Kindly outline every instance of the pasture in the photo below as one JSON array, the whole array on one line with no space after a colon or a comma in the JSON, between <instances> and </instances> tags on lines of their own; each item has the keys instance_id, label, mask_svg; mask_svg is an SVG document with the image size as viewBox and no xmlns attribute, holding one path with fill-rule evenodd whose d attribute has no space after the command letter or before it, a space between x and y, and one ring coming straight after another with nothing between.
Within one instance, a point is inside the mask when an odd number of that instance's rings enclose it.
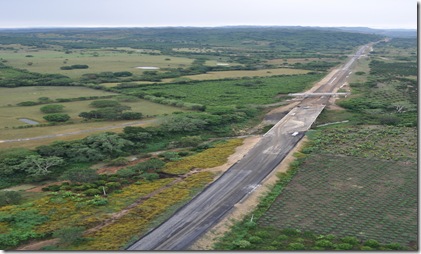
<instances>
[{"instance_id":1,"label":"pasture","mask_svg":"<svg viewBox=\"0 0 421 254\"><path fill-rule=\"evenodd\" d=\"M302 91L310 87L322 77L322 74L310 74L306 75L295 75L275 77L248 78L233 80L209 81L204 81L190 82L186 84L168 84L144 85L138 88L119 89L123 93L139 92L141 91L151 95L159 94L159 96L174 99L180 100L185 102L196 103L213 106L222 105L222 106L231 105L258 105L274 103L281 100L276 95Z\"/></svg>"},{"instance_id":2,"label":"pasture","mask_svg":"<svg viewBox=\"0 0 421 254\"><path fill-rule=\"evenodd\" d=\"M75 87L53 86L33 86L29 87L6 88L0 87L0 107L11 106L15 106L17 103L25 101L38 101L38 98L43 97L47 97L53 100L60 98L71 98L95 96L99 96L116 95L116 93L109 92L82 87Z\"/></svg>"},{"instance_id":3,"label":"pasture","mask_svg":"<svg viewBox=\"0 0 421 254\"><path fill-rule=\"evenodd\" d=\"M134 74L142 74L144 70L135 67L152 66L162 68L183 68L189 66L193 61L193 59L163 55L154 55L146 54L141 51L131 50L114 50L108 49L86 50L71 50L66 52L62 50L52 49L30 49L26 47L22 47L22 49L16 50L10 50L0 49L0 58L7 61L6 64L16 68L25 69L32 72L45 73L56 73L64 75L74 79L78 79L84 74L91 73L128 71ZM88 69L61 70L60 67L71 65L89 65Z\"/></svg>"},{"instance_id":4,"label":"pasture","mask_svg":"<svg viewBox=\"0 0 421 254\"><path fill-rule=\"evenodd\" d=\"M183 76L179 78L183 78L193 80L212 80L230 78L253 77L264 77L278 75L289 75L302 74L306 74L311 71L305 70L296 69L282 68L278 68L276 69L249 70L225 71L210 72L203 74ZM174 79L165 79L164 82L169 82L174 81Z\"/></svg>"}]
</instances>

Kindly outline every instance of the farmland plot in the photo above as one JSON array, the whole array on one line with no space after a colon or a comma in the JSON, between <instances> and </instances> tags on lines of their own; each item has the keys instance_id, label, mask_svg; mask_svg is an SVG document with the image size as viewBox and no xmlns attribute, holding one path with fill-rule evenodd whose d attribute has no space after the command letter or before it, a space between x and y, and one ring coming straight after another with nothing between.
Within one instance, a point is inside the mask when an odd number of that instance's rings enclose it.
<instances>
[{"instance_id":1,"label":"farmland plot","mask_svg":"<svg viewBox=\"0 0 421 254\"><path fill-rule=\"evenodd\" d=\"M304 163L297 174L267 212L259 221L260 226L273 226L277 228L295 228L305 231L311 231L320 234L334 234L338 236L356 236L363 240L374 239L384 243L396 242L405 245L417 240L417 164L358 158L345 156L321 155L312 155Z\"/></svg>"}]
</instances>

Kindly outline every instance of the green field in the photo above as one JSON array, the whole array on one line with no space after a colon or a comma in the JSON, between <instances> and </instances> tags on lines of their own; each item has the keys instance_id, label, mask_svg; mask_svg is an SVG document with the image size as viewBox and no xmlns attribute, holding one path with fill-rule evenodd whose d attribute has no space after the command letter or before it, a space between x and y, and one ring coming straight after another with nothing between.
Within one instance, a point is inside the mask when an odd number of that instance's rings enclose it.
<instances>
[{"instance_id":1,"label":"green field","mask_svg":"<svg viewBox=\"0 0 421 254\"><path fill-rule=\"evenodd\" d=\"M287 75L302 74L306 74L311 71L305 70L296 69L282 68L274 69L250 70L228 71L209 72L204 74L183 76L179 78L183 78L193 80L212 80L230 78L253 77L264 77L278 75ZM175 79L167 79L163 82L170 82Z\"/></svg>"},{"instance_id":2,"label":"green field","mask_svg":"<svg viewBox=\"0 0 421 254\"><path fill-rule=\"evenodd\" d=\"M0 128L22 126L27 124L18 119L25 118L36 121L40 123L48 123L42 117L46 115L39 110L45 104L32 106L16 106L17 103L24 101L37 101L41 97L47 97L53 100L59 98L77 98L81 96L87 97L92 96L97 96L116 95L116 93L108 92L81 87L21 87L17 88L0 88L0 101L3 103L0 107ZM185 110L175 107L154 103L146 100L139 99L137 102L125 102L121 104L130 106L134 112L141 112L145 117L172 113L178 111L185 111ZM94 110L88 105L94 100L85 100L81 101L65 102L52 103L65 106L63 113L68 114L73 122L79 122L83 119L78 116L80 112ZM11 139L9 135L2 135L2 139ZM33 130L26 130L29 132L33 132Z\"/></svg>"},{"instance_id":3,"label":"green field","mask_svg":"<svg viewBox=\"0 0 421 254\"><path fill-rule=\"evenodd\" d=\"M384 160L366 159L346 156L324 155L312 155L302 165L299 171L266 213L259 221L259 225L276 227L280 229L289 228L295 228L303 231L310 231L319 234L333 234L340 237L352 235L364 240L374 239L384 244L395 242L404 245L417 241L417 167L414 163L406 164Z\"/></svg>"},{"instance_id":4,"label":"green field","mask_svg":"<svg viewBox=\"0 0 421 254\"><path fill-rule=\"evenodd\" d=\"M17 103L25 101L38 101L38 98L43 97L47 97L53 100L60 98L75 98L80 97L116 95L116 93L109 92L82 87L75 87L53 86L32 86L30 87L6 88L0 87L0 107L4 107L10 105L15 106Z\"/></svg>"},{"instance_id":5,"label":"green field","mask_svg":"<svg viewBox=\"0 0 421 254\"><path fill-rule=\"evenodd\" d=\"M33 50L26 48L17 51L7 50L0 50L0 58L7 60L6 64L16 68L25 69L32 72L45 73L56 73L65 75L75 79L80 78L83 74L92 73L129 71L135 74L142 74L144 70L139 69L135 67L183 68L192 64L193 59L163 55L149 55L133 49L125 51L119 50L102 49L94 50L72 50L67 55L64 50L47 50L39 49ZM59 67L79 64L83 65L85 64L90 67L87 69L61 70ZM28 65L29 61L33 64Z\"/></svg>"},{"instance_id":6,"label":"green field","mask_svg":"<svg viewBox=\"0 0 421 254\"><path fill-rule=\"evenodd\" d=\"M296 75L290 76L240 79L236 80L207 81L195 82L191 82L187 84L171 84L143 85L138 88L121 89L121 93L144 92L150 95L158 95L162 97L171 98L187 102L198 103L204 105L241 105L252 104L257 105L274 103L281 100L275 97L279 94L285 94L302 91L312 86L312 84L321 78L323 74L309 74L307 75Z\"/></svg>"}]
</instances>

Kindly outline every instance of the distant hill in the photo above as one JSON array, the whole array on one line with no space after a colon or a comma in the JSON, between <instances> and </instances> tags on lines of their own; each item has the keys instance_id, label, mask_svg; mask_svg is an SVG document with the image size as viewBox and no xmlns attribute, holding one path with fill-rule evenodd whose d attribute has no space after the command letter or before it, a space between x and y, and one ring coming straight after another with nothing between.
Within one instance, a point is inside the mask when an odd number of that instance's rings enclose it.
<instances>
[{"instance_id":1,"label":"distant hill","mask_svg":"<svg viewBox=\"0 0 421 254\"><path fill-rule=\"evenodd\" d=\"M382 35L392 37L416 37L417 35L417 30L415 29L375 29L364 27L339 27L335 29L337 29L343 31L356 32L374 34Z\"/></svg>"}]
</instances>

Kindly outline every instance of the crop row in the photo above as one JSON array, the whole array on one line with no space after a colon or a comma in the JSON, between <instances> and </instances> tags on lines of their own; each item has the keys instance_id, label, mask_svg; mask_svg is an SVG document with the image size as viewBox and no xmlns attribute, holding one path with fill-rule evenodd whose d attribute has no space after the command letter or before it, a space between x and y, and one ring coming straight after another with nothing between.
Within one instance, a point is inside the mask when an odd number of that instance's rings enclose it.
<instances>
[{"instance_id":1,"label":"crop row","mask_svg":"<svg viewBox=\"0 0 421 254\"><path fill-rule=\"evenodd\" d=\"M297 228L322 234L335 234L340 236L353 235L358 236L362 239L376 239L384 243L395 242L407 245L408 241L415 240L417 236L417 184L416 180L417 172L415 165L406 165L396 162L338 156L312 155L304 163L297 174L263 217L258 221L261 226L274 226L278 228Z\"/></svg>"}]
</instances>

